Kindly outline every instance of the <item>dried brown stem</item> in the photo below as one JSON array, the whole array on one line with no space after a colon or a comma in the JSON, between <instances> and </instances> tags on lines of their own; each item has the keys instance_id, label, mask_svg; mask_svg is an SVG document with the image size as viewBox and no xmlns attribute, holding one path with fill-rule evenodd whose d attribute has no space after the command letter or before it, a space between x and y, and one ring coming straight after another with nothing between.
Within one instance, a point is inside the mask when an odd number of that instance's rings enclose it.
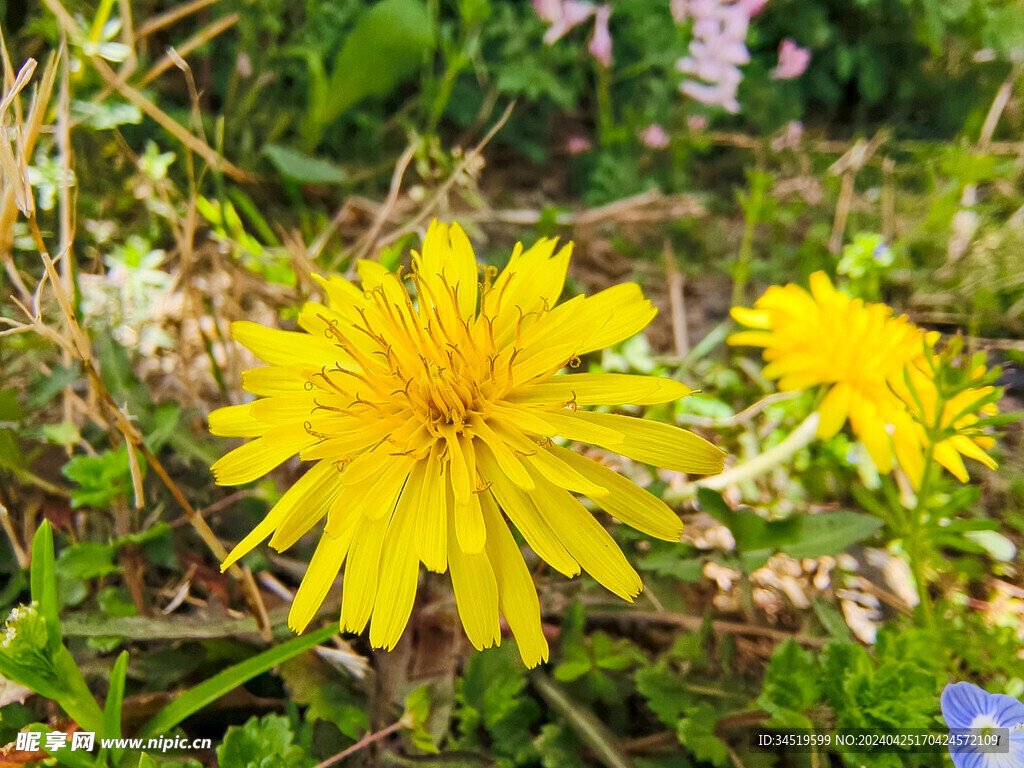
<instances>
[{"instance_id":1,"label":"dried brown stem","mask_svg":"<svg viewBox=\"0 0 1024 768\"><path fill-rule=\"evenodd\" d=\"M663 624L678 626L691 631L698 631L704 626L705 617L675 613L605 610L590 610L587 615L588 619L607 619ZM802 645L809 647L822 647L827 639L745 623L716 620L711 623L716 632L745 636L762 637L780 642L791 639Z\"/></svg>"}]
</instances>

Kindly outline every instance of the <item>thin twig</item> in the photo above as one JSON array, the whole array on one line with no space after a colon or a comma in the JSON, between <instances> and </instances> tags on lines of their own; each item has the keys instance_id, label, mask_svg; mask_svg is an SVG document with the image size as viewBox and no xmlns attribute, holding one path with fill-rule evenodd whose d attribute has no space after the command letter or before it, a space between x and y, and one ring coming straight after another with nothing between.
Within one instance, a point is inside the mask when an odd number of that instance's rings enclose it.
<instances>
[{"instance_id":1,"label":"thin twig","mask_svg":"<svg viewBox=\"0 0 1024 768\"><path fill-rule=\"evenodd\" d=\"M670 303L674 345L676 356L683 360L689 353L690 347L686 315L685 296L685 278L678 270L670 239L665 238L663 251L666 271L668 279L668 292Z\"/></svg>"},{"instance_id":2,"label":"thin twig","mask_svg":"<svg viewBox=\"0 0 1024 768\"><path fill-rule=\"evenodd\" d=\"M212 167L239 182L250 183L256 180L256 176L234 165L206 143L192 134L137 90L123 81L98 54L89 57L90 63L105 81L124 98L137 107L188 148L201 157ZM44 0L45 4L55 15L60 25L68 35L76 34L78 30L77 24L59 0Z\"/></svg>"},{"instance_id":3,"label":"thin twig","mask_svg":"<svg viewBox=\"0 0 1024 768\"><path fill-rule=\"evenodd\" d=\"M28 553L21 545L10 519L8 511L0 499L0 527L2 527L7 535L20 569L28 569L30 562L30 557Z\"/></svg>"},{"instance_id":4,"label":"thin twig","mask_svg":"<svg viewBox=\"0 0 1024 768\"><path fill-rule=\"evenodd\" d=\"M195 510L159 460L145 444L141 435L135 426L114 401L93 362L90 343L77 321L69 296L64 291L52 260L49 255L34 215L29 218L29 224L60 309L85 372L96 393L113 417L116 426L130 445L134 445L143 455L169 491L188 516L196 531L217 558L223 562L228 553L201 515ZM263 636L267 640L273 638L267 611L252 573L249 569L233 565L229 570L232 576L240 581L247 600Z\"/></svg>"},{"instance_id":5,"label":"thin twig","mask_svg":"<svg viewBox=\"0 0 1024 768\"><path fill-rule=\"evenodd\" d=\"M136 42L159 30L171 25L184 18L202 9L219 2L219 0L193 0L148 20L137 28L135 35Z\"/></svg>"},{"instance_id":6,"label":"thin twig","mask_svg":"<svg viewBox=\"0 0 1024 768\"><path fill-rule=\"evenodd\" d=\"M705 618L701 616L662 612L650 612L630 610L588 610L587 619L595 619L633 621L676 626L692 631L698 631L705 625ZM718 620L713 620L711 624L714 632L745 636L762 637L781 642L790 639L808 647L822 647L827 639L750 624Z\"/></svg>"},{"instance_id":7,"label":"thin twig","mask_svg":"<svg viewBox=\"0 0 1024 768\"><path fill-rule=\"evenodd\" d=\"M395 167L387 197L383 205L379 209L372 225L363 238L361 247L357 245L357 256L352 262L351 271L359 259L365 259L372 256L376 246L377 239L382 228L396 206L401 189L402 181L409 164L415 155L417 148L416 143L411 143L401 155Z\"/></svg>"},{"instance_id":8,"label":"thin twig","mask_svg":"<svg viewBox=\"0 0 1024 768\"><path fill-rule=\"evenodd\" d=\"M407 723L402 719L379 731L367 735L340 753L319 763L315 768L328 768L338 762L372 744L385 738L395 732L407 726Z\"/></svg>"},{"instance_id":9,"label":"thin twig","mask_svg":"<svg viewBox=\"0 0 1024 768\"><path fill-rule=\"evenodd\" d=\"M508 106L503 114L495 124L475 147L467 153L459 164L433 196L407 224L380 239L380 247L385 247L410 233L415 232L454 185L464 170L481 156L482 151L509 119L516 103L512 102Z\"/></svg>"},{"instance_id":10,"label":"thin twig","mask_svg":"<svg viewBox=\"0 0 1024 768\"><path fill-rule=\"evenodd\" d=\"M789 392L776 392L762 398L745 409L729 417L718 418L694 416L684 414L678 417L681 424L689 426L696 426L704 428L714 428L733 427L746 423L770 405L795 398L801 394L798 390Z\"/></svg>"},{"instance_id":11,"label":"thin twig","mask_svg":"<svg viewBox=\"0 0 1024 768\"><path fill-rule=\"evenodd\" d=\"M818 411L809 416L781 443L758 455L717 475L709 476L674 489L670 488L665 493L665 500L674 504L696 496L699 488L708 488L714 490L721 490L729 486L747 482L767 472L783 463L799 450L812 442L815 437L819 418Z\"/></svg>"},{"instance_id":12,"label":"thin twig","mask_svg":"<svg viewBox=\"0 0 1024 768\"><path fill-rule=\"evenodd\" d=\"M240 20L240 14L232 13L214 22L198 32L179 46L173 48L179 56L184 58L198 48L232 27ZM175 65L175 61L169 53L166 54L150 68L141 79L139 83L140 87L144 87Z\"/></svg>"}]
</instances>

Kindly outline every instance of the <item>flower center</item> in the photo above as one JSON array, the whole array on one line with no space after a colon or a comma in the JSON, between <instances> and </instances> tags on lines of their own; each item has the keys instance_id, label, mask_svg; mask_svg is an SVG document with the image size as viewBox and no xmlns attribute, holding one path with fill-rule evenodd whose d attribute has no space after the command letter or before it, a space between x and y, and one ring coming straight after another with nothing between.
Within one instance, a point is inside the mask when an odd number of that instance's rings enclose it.
<instances>
[{"instance_id":1,"label":"flower center","mask_svg":"<svg viewBox=\"0 0 1024 768\"><path fill-rule=\"evenodd\" d=\"M429 451L435 441L446 441L469 430L474 417L486 420L493 405L513 387L513 366L522 348L522 334L527 320L534 323L544 310L525 318L520 310L517 324L497 340L495 329L505 291L492 286L493 271L486 271L479 306L469 318L459 302L459 287L441 279L428 281L414 271L410 277L418 300L414 303L400 275L386 275L379 285L364 294L365 304L347 314L321 312L315 316L324 324L325 334L345 355L336 366L311 375L307 390L317 390L312 417L306 430L325 439L350 430L352 416L367 424L394 426L382 439L394 444L397 452L419 456ZM337 413L341 419L329 430L321 429L321 409Z\"/></svg>"}]
</instances>

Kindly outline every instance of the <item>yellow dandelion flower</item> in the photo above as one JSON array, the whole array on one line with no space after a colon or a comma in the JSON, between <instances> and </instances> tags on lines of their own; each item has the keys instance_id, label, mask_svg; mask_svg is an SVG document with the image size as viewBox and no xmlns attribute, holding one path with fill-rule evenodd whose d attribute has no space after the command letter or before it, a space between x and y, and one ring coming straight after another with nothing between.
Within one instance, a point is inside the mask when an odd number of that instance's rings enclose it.
<instances>
[{"instance_id":1,"label":"yellow dandelion flower","mask_svg":"<svg viewBox=\"0 0 1024 768\"><path fill-rule=\"evenodd\" d=\"M902 376L904 365L923 355L926 334L903 316L896 317L889 306L855 299L836 289L823 271L810 276L810 293L795 284L770 287L752 308L732 308L732 317L752 329L731 335L729 344L764 347L765 377L777 379L780 390L791 391L820 385L828 388L818 410L820 417L816 435L825 440L837 434L847 420L880 471L887 474L893 466L893 448L890 433L893 423L892 410L899 407L889 384Z\"/></svg>"},{"instance_id":2,"label":"yellow dandelion flower","mask_svg":"<svg viewBox=\"0 0 1024 768\"><path fill-rule=\"evenodd\" d=\"M619 520L659 539L678 540L682 523L663 502L607 468L555 444L555 438L591 443L640 462L699 475L720 472L725 454L704 439L674 426L618 415L584 411L583 406L626 403L642 405L674 401L691 391L669 379L617 374L558 374L585 354L633 337L656 315L636 284L617 285L590 297L577 296L558 305L572 248L545 238L526 251L517 245L504 272L487 269L481 286L472 246L461 227L432 223L408 281L373 262L359 263L360 288L340 277L316 278L327 294L327 304L307 303L299 313L300 332L269 329L247 321L233 323L232 337L270 365L243 373L243 387L260 399L212 412L209 427L215 435L255 438L224 456L212 468L219 485L252 482L294 455L313 464L226 559L226 568L268 536L274 549L286 549L326 516L324 531L290 610L289 627L301 632L314 615L344 563L341 629L358 633L368 624L371 645L390 650L402 635L414 603L421 561L429 571L450 572L458 611L469 640L479 649L500 643L499 615L503 615L528 666L548 658L535 586L508 523L512 523L537 555L569 578L585 570L606 588L629 601L642 590L642 582L606 530L573 494L581 494Z\"/></svg>"},{"instance_id":3,"label":"yellow dandelion flower","mask_svg":"<svg viewBox=\"0 0 1024 768\"><path fill-rule=\"evenodd\" d=\"M907 365L905 377L893 382L893 388L906 409L897 414L894 442L897 459L916 489L920 489L926 466L926 453L931 442L937 440L932 448L932 458L961 482L969 482L969 475L961 457L971 458L994 470L998 465L986 451L995 445L995 441L976 426L982 416L994 416L999 412L995 402L986 402L995 390L994 386L967 387L942 402L932 366L922 359ZM986 374L983 366L973 372L975 380Z\"/></svg>"}]
</instances>

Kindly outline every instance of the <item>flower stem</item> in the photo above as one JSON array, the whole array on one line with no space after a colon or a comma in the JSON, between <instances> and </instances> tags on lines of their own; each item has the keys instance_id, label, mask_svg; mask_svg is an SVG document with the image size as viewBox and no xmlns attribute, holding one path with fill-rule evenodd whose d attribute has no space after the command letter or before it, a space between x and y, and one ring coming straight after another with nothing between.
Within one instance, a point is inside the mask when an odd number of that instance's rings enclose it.
<instances>
[{"instance_id":1,"label":"flower stem","mask_svg":"<svg viewBox=\"0 0 1024 768\"><path fill-rule=\"evenodd\" d=\"M910 568L915 584L924 625L929 628L935 628L934 606L931 600L924 574L921 549L921 530L922 518L926 510L933 462L934 442L930 438L920 487L917 491L915 505L911 511L907 536L907 552Z\"/></svg>"},{"instance_id":2,"label":"flower stem","mask_svg":"<svg viewBox=\"0 0 1024 768\"><path fill-rule=\"evenodd\" d=\"M729 469L718 475L710 476L694 482L687 483L679 488L666 490L664 498L667 503L681 502L695 496L701 487L717 490L748 481L765 473L782 464L815 439L820 414L816 411L811 414L782 442L750 460Z\"/></svg>"}]
</instances>

